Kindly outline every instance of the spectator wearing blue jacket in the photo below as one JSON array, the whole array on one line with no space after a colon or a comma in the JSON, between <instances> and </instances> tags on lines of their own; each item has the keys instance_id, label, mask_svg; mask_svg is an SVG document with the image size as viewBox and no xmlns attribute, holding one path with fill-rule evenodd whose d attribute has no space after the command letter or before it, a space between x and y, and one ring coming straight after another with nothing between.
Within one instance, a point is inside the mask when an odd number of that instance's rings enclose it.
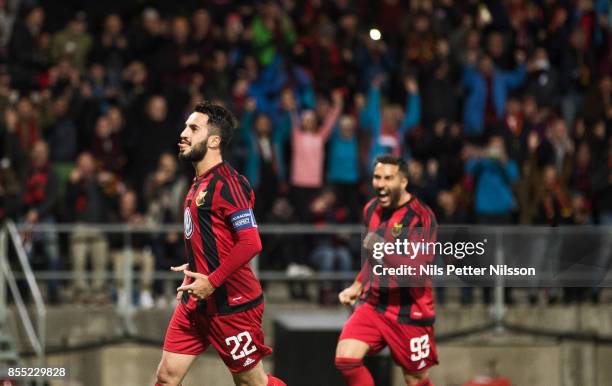
<instances>
[{"instance_id":1,"label":"spectator wearing blue jacket","mask_svg":"<svg viewBox=\"0 0 612 386\"><path fill-rule=\"evenodd\" d=\"M256 100L257 107L258 111L268 114L271 114L276 104L276 101L273 96L279 95L287 81L287 75L284 69L282 57L276 55L271 63L265 67L261 69L256 79L252 80L248 89L248 95ZM252 67L257 67L256 62L253 57L249 57L244 61Z\"/></svg>"},{"instance_id":2,"label":"spectator wearing blue jacket","mask_svg":"<svg viewBox=\"0 0 612 386\"><path fill-rule=\"evenodd\" d=\"M279 188L280 177L277 153L276 152L277 147L274 141L274 137L272 131L272 122L269 116L264 113L256 113L256 102L254 98L250 98L245 105L245 112L242 119L240 133L241 139L247 151L245 166L245 175L255 191L256 197L264 197L271 198L277 195ZM262 199L256 201L255 213L261 218L272 208L273 203L273 199Z\"/></svg>"},{"instance_id":3,"label":"spectator wearing blue jacket","mask_svg":"<svg viewBox=\"0 0 612 386\"><path fill-rule=\"evenodd\" d=\"M312 80L305 70L299 66L288 64L280 55L276 55L271 63L267 66L263 68L255 80L250 83L248 91L249 96L256 99L257 107L258 111L268 114L274 119L275 115L279 113L279 105L282 109L283 102L282 100L286 90L291 91L296 101L298 108L310 109L314 109L316 103L314 90L312 86ZM251 64L253 67L257 64Z\"/></svg>"},{"instance_id":4,"label":"spectator wearing blue jacket","mask_svg":"<svg viewBox=\"0 0 612 386\"><path fill-rule=\"evenodd\" d=\"M349 201L345 203L349 209L349 214L347 220L350 222L357 222L359 215L358 185L360 176L359 157L359 147L356 132L356 122L353 116L347 114L342 116L334 129L329 140L328 149L327 180L333 186L336 196Z\"/></svg>"},{"instance_id":5,"label":"spectator wearing blue jacket","mask_svg":"<svg viewBox=\"0 0 612 386\"><path fill-rule=\"evenodd\" d=\"M503 137L499 135L492 135L487 146L468 159L466 166L466 174L474 179L475 199L475 212L478 223L487 224L511 224L512 212L516 209L516 205L511 186L518 180L519 170L516 162L508 158Z\"/></svg>"},{"instance_id":6,"label":"spectator wearing blue jacket","mask_svg":"<svg viewBox=\"0 0 612 386\"><path fill-rule=\"evenodd\" d=\"M280 178L286 190L288 185L288 172L287 167L289 163L291 143L292 121L292 111L298 110L301 105L296 100L296 96L294 92L291 88L284 88L281 94L277 109L272 112L272 120L274 129L273 134L275 149L278 161L279 173Z\"/></svg>"},{"instance_id":7,"label":"spectator wearing blue jacket","mask_svg":"<svg viewBox=\"0 0 612 386\"><path fill-rule=\"evenodd\" d=\"M405 111L404 115L398 119L393 106L389 105L381 106L381 85L384 80L384 76L377 76L372 82L368 95L365 111L360 112L360 126L370 131L371 136L370 155L367 170L371 171L374 164L374 160L380 155L387 154L392 154L398 156L406 155L402 145L406 134L413 130L419 125L421 117L421 105L418 85L416 81L412 76L405 79L405 86L407 93L407 97Z\"/></svg>"},{"instance_id":8,"label":"spectator wearing blue jacket","mask_svg":"<svg viewBox=\"0 0 612 386\"><path fill-rule=\"evenodd\" d=\"M489 56L483 56L476 67L476 53L468 54L468 64L464 67L462 84L466 92L463 115L465 135L472 138L478 138L482 136L486 124L502 119L505 111L506 100L510 91L522 86L526 80L526 68L524 64L524 55L522 52L517 54L518 67L511 71L504 71L494 67L493 62Z\"/></svg>"},{"instance_id":9,"label":"spectator wearing blue jacket","mask_svg":"<svg viewBox=\"0 0 612 386\"><path fill-rule=\"evenodd\" d=\"M474 179L475 191L475 206L474 210L478 224L505 225L512 223L512 213L516 208L516 204L511 187L519 178L519 169L515 161L508 158L503 137L499 135L492 135L487 146L468 159L466 166L466 174ZM471 303L473 298L473 288L466 287L462 289L461 301L465 304ZM492 287L483 287L483 300L486 304L490 304L492 300ZM512 303L511 288L505 288L504 295L505 302Z\"/></svg>"}]
</instances>

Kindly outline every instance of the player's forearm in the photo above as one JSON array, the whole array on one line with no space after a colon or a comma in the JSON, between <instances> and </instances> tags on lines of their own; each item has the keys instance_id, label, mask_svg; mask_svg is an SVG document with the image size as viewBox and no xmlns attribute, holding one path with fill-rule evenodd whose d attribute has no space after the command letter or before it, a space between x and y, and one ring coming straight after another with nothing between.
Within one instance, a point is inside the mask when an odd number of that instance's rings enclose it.
<instances>
[{"instance_id":1,"label":"player's forearm","mask_svg":"<svg viewBox=\"0 0 612 386\"><path fill-rule=\"evenodd\" d=\"M353 285L359 285L363 288L363 284L368 277L368 272L367 272L369 265L367 260L366 260L363 265L354 282Z\"/></svg>"},{"instance_id":2,"label":"player's forearm","mask_svg":"<svg viewBox=\"0 0 612 386\"><path fill-rule=\"evenodd\" d=\"M227 278L240 268L246 264L256 255L262 250L262 244L256 227L238 232L238 241L229 253L228 258L224 259L217 269L209 275L208 279L214 287L218 287L223 284Z\"/></svg>"}]
</instances>

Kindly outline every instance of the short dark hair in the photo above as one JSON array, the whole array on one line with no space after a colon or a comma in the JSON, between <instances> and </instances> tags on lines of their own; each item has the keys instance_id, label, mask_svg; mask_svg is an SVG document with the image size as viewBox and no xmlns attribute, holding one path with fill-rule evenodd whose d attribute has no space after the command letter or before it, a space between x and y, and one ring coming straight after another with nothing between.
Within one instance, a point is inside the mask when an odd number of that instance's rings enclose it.
<instances>
[{"instance_id":1,"label":"short dark hair","mask_svg":"<svg viewBox=\"0 0 612 386\"><path fill-rule=\"evenodd\" d=\"M388 164L396 165L399 167L399 171L403 176L408 177L408 164L403 158L391 155L381 155L376 158L374 165L379 164L377 163Z\"/></svg>"},{"instance_id":2,"label":"short dark hair","mask_svg":"<svg viewBox=\"0 0 612 386\"><path fill-rule=\"evenodd\" d=\"M230 143L237 126L237 119L229 110L222 106L217 104L214 104L208 101L203 101L196 104L194 111L204 114L208 116L208 125L209 125L218 129L221 140L221 148L223 148Z\"/></svg>"}]
</instances>

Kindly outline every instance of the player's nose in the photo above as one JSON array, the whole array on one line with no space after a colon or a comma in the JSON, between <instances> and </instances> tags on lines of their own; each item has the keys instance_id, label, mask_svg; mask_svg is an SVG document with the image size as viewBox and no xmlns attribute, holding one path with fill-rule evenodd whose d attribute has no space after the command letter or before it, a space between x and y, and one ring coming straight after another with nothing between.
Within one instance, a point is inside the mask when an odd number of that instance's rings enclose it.
<instances>
[{"instance_id":1,"label":"player's nose","mask_svg":"<svg viewBox=\"0 0 612 386\"><path fill-rule=\"evenodd\" d=\"M189 131L187 127L185 127L180 134L179 139L179 140L188 139L188 135Z\"/></svg>"}]
</instances>

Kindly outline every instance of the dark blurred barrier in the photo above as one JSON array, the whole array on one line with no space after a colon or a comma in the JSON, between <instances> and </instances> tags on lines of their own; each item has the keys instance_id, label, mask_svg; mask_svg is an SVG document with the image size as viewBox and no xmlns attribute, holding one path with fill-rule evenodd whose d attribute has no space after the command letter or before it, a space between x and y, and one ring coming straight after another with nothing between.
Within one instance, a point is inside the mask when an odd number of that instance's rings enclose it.
<instances>
[{"instance_id":1,"label":"dark blurred barrier","mask_svg":"<svg viewBox=\"0 0 612 386\"><path fill-rule=\"evenodd\" d=\"M327 386L343 385L344 382L334 365L334 354L339 335L347 318L345 314L335 315L327 313L292 313L294 314L280 316L275 320L274 331L275 342L274 349L274 374L284 380L290 386L310 386L314 385ZM365 363L372 374L377 386L390 386L392 362L388 350L383 350L380 354L366 358Z\"/></svg>"}]
</instances>

